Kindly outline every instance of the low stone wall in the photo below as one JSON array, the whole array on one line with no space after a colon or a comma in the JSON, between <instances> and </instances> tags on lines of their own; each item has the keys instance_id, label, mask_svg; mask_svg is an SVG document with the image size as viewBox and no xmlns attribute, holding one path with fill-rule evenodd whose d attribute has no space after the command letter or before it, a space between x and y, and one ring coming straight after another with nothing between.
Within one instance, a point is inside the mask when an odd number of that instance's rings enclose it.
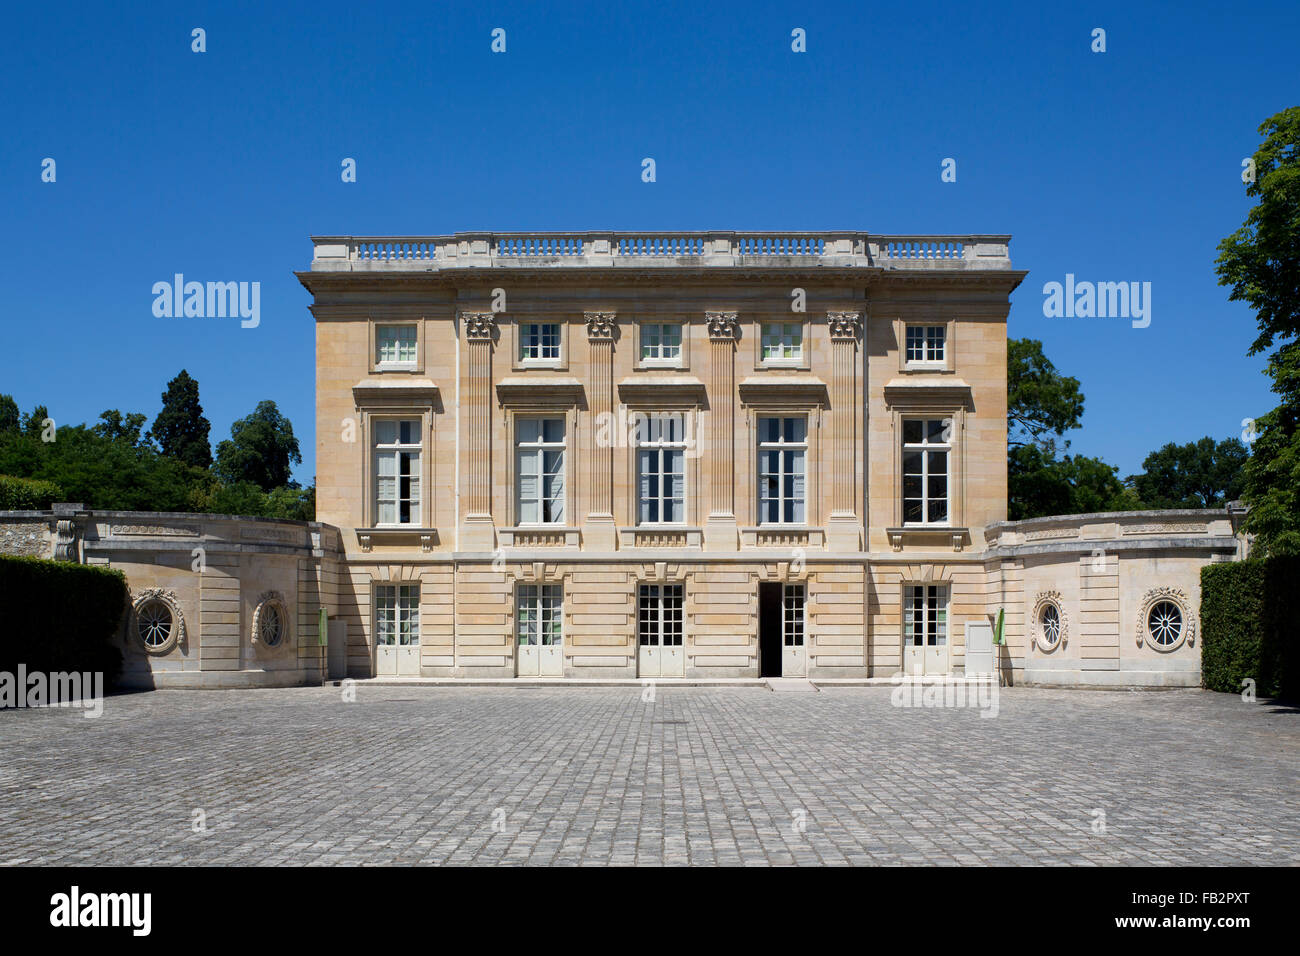
<instances>
[{"instance_id":1,"label":"low stone wall","mask_svg":"<svg viewBox=\"0 0 1300 956\"><path fill-rule=\"evenodd\" d=\"M337 609L338 531L317 523L218 515L118 512L57 508L53 513L0 513L0 528L17 528L10 539L0 538L0 550L119 568L126 576L133 604L120 634L124 656L122 683L130 687L241 687L298 685L322 680L327 652L318 642L319 608Z\"/></svg>"},{"instance_id":2,"label":"low stone wall","mask_svg":"<svg viewBox=\"0 0 1300 956\"><path fill-rule=\"evenodd\" d=\"M986 531L990 612L1005 609L1004 665L1014 678L1032 686L1187 687L1200 685L1200 568L1209 562L1233 560L1242 548L1233 519L1224 511L1189 510L1132 512L1052 517L996 524Z\"/></svg>"}]
</instances>

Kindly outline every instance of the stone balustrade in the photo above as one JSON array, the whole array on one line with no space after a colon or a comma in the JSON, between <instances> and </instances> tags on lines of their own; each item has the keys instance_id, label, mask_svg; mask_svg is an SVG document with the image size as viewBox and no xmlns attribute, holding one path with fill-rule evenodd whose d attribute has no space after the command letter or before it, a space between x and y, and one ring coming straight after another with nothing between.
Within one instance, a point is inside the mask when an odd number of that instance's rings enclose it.
<instances>
[{"instance_id":1,"label":"stone balustrade","mask_svg":"<svg viewBox=\"0 0 1300 956\"><path fill-rule=\"evenodd\" d=\"M846 231L819 232L743 233L728 231L679 233L600 232L460 233L450 236L314 237L313 272L434 271L465 268L614 267L731 267L798 268L810 265L839 268L934 270L1010 270L1009 236L878 235Z\"/></svg>"}]
</instances>

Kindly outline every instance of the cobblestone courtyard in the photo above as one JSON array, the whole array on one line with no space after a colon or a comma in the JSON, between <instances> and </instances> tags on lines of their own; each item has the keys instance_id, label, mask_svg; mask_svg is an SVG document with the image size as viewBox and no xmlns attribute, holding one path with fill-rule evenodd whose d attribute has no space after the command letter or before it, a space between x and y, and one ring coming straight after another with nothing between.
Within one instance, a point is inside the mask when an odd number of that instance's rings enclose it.
<instances>
[{"instance_id":1,"label":"cobblestone courtyard","mask_svg":"<svg viewBox=\"0 0 1300 956\"><path fill-rule=\"evenodd\" d=\"M814 693L777 693L761 688L659 688L654 702L643 701L639 688L358 687L355 703L343 703L340 688L212 692L152 692L109 698L102 718L86 720L77 709L0 711L0 864L380 864L384 863L631 864L1294 864L1300 857L1300 713L1203 691L1115 692L1002 689L996 719L972 710L891 707L891 687L833 688Z\"/></svg>"}]
</instances>

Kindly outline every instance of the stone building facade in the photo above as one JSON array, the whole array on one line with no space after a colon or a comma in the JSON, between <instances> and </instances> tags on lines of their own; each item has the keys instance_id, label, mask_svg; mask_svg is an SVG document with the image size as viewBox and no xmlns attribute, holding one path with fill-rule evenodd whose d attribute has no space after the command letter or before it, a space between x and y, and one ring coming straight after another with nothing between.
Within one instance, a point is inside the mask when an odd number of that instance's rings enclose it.
<instances>
[{"instance_id":1,"label":"stone building facade","mask_svg":"<svg viewBox=\"0 0 1300 956\"><path fill-rule=\"evenodd\" d=\"M821 681L1001 672L1005 679L1038 683L1143 686L1199 683L1198 568L1238 552L1233 518L1225 512L1156 512L1006 521L1006 324L1010 295L1026 274L1011 268L1008 236L878 236L854 233L460 234L445 237L315 238L311 270L299 273L316 320L317 525L194 516L79 516L83 556L124 567L134 588L171 591L198 652L141 650L136 618L124 633L154 683L300 683L323 677L690 679L802 676ZM277 594L291 640L277 652L257 644L258 610ZM31 523L57 523L54 515L0 516L0 541ZM208 573L187 572L188 547L208 542Z\"/></svg>"}]
</instances>

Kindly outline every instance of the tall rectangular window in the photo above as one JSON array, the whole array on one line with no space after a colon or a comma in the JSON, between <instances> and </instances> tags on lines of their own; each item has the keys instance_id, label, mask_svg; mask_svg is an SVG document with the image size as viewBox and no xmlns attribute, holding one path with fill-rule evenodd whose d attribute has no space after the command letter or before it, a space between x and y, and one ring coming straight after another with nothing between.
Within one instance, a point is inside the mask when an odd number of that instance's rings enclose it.
<instances>
[{"instance_id":1,"label":"tall rectangular window","mask_svg":"<svg viewBox=\"0 0 1300 956\"><path fill-rule=\"evenodd\" d=\"M946 524L949 520L949 466L951 427L951 419L905 419L903 423L903 519L905 524Z\"/></svg>"},{"instance_id":2,"label":"tall rectangular window","mask_svg":"<svg viewBox=\"0 0 1300 956\"><path fill-rule=\"evenodd\" d=\"M933 326L927 325L907 325L906 330L906 362L910 364L920 363L925 364L943 364L946 359L946 327L942 325Z\"/></svg>"},{"instance_id":3,"label":"tall rectangular window","mask_svg":"<svg viewBox=\"0 0 1300 956\"><path fill-rule=\"evenodd\" d=\"M947 645L948 589L945 585L910 585L905 587L904 600L904 646L927 647L941 647Z\"/></svg>"},{"instance_id":4,"label":"tall rectangular window","mask_svg":"<svg viewBox=\"0 0 1300 956\"><path fill-rule=\"evenodd\" d=\"M802 417L759 417L758 422L759 524L785 523L802 524L806 521L805 496L806 455L807 450L806 433L807 421Z\"/></svg>"},{"instance_id":5,"label":"tall rectangular window","mask_svg":"<svg viewBox=\"0 0 1300 956\"><path fill-rule=\"evenodd\" d=\"M638 637L640 646L669 647L678 647L682 646L683 624L683 601L684 589L682 585L665 585L654 584L639 586L638 615Z\"/></svg>"},{"instance_id":6,"label":"tall rectangular window","mask_svg":"<svg viewBox=\"0 0 1300 956\"><path fill-rule=\"evenodd\" d=\"M561 418L520 418L516 423L518 502L518 524L562 524L565 518L565 420Z\"/></svg>"},{"instance_id":7,"label":"tall rectangular window","mask_svg":"<svg viewBox=\"0 0 1300 956\"><path fill-rule=\"evenodd\" d=\"M516 638L520 646L557 645L562 642L562 628L563 606L562 585L517 585Z\"/></svg>"},{"instance_id":8,"label":"tall rectangular window","mask_svg":"<svg viewBox=\"0 0 1300 956\"><path fill-rule=\"evenodd\" d=\"M417 419L402 420L380 419L374 422L375 480L377 525L418 525L421 520L421 491L420 487L421 459L421 421Z\"/></svg>"},{"instance_id":9,"label":"tall rectangular window","mask_svg":"<svg viewBox=\"0 0 1300 956\"><path fill-rule=\"evenodd\" d=\"M561 339L561 329L559 324L524 323L520 325L520 359L524 361L551 361L560 359Z\"/></svg>"},{"instance_id":10,"label":"tall rectangular window","mask_svg":"<svg viewBox=\"0 0 1300 956\"><path fill-rule=\"evenodd\" d=\"M678 323L642 323L640 327L640 344L642 361L648 364L678 364L681 359L682 335L682 325Z\"/></svg>"},{"instance_id":11,"label":"tall rectangular window","mask_svg":"<svg viewBox=\"0 0 1300 956\"><path fill-rule=\"evenodd\" d=\"M382 365L412 365L416 363L417 330L415 325L376 325L376 352L377 362Z\"/></svg>"},{"instance_id":12,"label":"tall rectangular window","mask_svg":"<svg viewBox=\"0 0 1300 956\"><path fill-rule=\"evenodd\" d=\"M420 644L419 602L420 594L419 585L378 585L375 590L376 612L376 644L386 646L411 646Z\"/></svg>"},{"instance_id":13,"label":"tall rectangular window","mask_svg":"<svg viewBox=\"0 0 1300 956\"><path fill-rule=\"evenodd\" d=\"M685 461L686 441L684 416L679 414L656 414L641 417L638 422L637 440L639 524L685 523Z\"/></svg>"},{"instance_id":14,"label":"tall rectangular window","mask_svg":"<svg viewBox=\"0 0 1300 956\"><path fill-rule=\"evenodd\" d=\"M803 355L803 323L763 323L762 328L761 344L763 362L772 362L799 361Z\"/></svg>"}]
</instances>

